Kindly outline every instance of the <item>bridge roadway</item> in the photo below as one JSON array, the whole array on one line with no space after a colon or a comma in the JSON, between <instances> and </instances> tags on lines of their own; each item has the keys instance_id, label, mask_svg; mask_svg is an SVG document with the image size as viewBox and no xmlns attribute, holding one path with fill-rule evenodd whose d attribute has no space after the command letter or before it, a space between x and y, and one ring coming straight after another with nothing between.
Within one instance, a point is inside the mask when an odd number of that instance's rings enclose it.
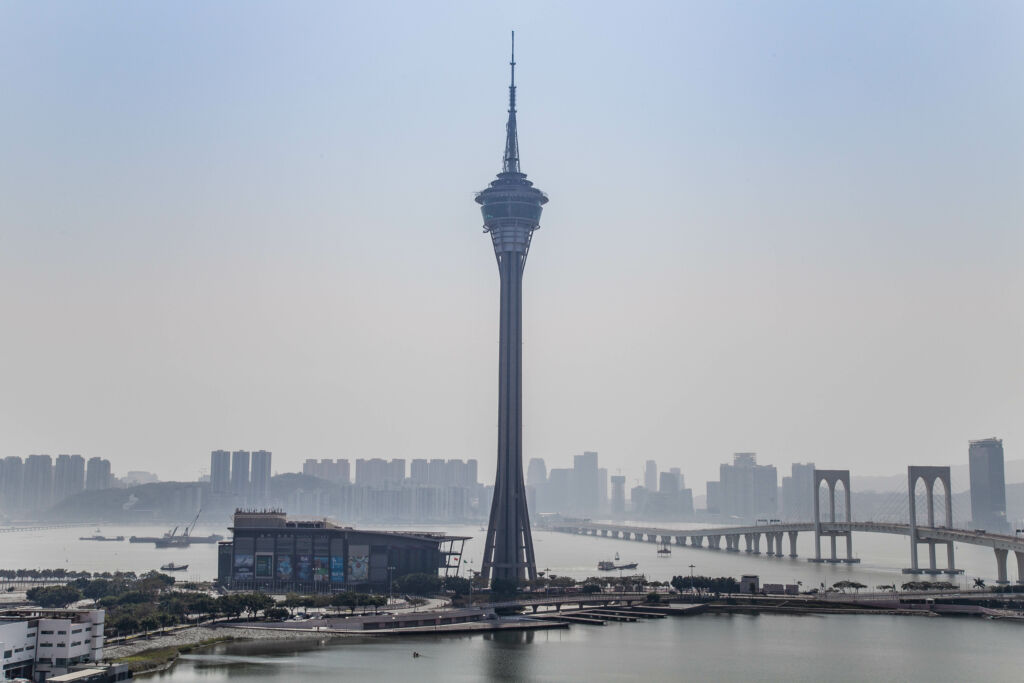
<instances>
[{"instance_id":1,"label":"bridge roadway","mask_svg":"<svg viewBox=\"0 0 1024 683\"><path fill-rule=\"evenodd\" d=\"M798 532L817 532L822 536L848 535L852 531L912 536L912 528L909 524L874 522L822 522L818 525L812 522L796 522L697 529L677 529L635 526L564 518L544 522L542 527L553 531L624 539L696 547L703 547L704 539L708 539L708 549L721 549L721 540L725 539L727 551L739 552L739 541L741 537L745 540L745 552L761 555L760 545L761 535L766 539L766 556L783 556L783 534L789 537L789 557L797 557L796 546ZM964 543L992 548L996 554L998 582L1007 583L1006 560L1008 552L1014 552L1018 568L1018 581L1024 583L1024 538L987 532L941 527L916 526L917 540L923 543ZM949 569L905 570L906 573L957 573L950 561ZM833 557L823 560L819 557L811 560L838 563L859 561L851 557L837 558L833 544Z\"/></svg>"}]
</instances>

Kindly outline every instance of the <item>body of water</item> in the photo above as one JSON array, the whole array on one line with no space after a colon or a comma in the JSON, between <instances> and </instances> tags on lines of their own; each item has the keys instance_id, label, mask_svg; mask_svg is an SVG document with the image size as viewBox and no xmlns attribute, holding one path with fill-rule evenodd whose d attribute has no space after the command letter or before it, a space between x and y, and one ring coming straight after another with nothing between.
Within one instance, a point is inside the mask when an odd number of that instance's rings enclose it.
<instances>
[{"instance_id":1,"label":"body of water","mask_svg":"<svg viewBox=\"0 0 1024 683\"><path fill-rule=\"evenodd\" d=\"M410 636L391 638L357 638L299 646L293 643L268 642L228 644L201 654L183 656L173 668L152 678L163 683L291 683L302 680L463 681L502 680L579 681L588 679L606 681L930 681L1020 681L1021 672L1020 644L1024 626L1007 622L945 618L873 616L702 615L596 627L574 626L566 630L461 636Z\"/></svg>"},{"instance_id":2,"label":"body of water","mask_svg":"<svg viewBox=\"0 0 1024 683\"><path fill-rule=\"evenodd\" d=\"M806 559L813 556L813 533L801 533L798 542L799 558L778 558L674 546L670 557L658 557L655 543L534 531L538 568L553 574L584 578L598 574L596 562L619 555L621 562L639 562L637 571L657 580L668 580L675 575L688 575L692 569L698 575L738 577L742 574L759 574L763 583L802 583L805 589L846 579L858 581L872 587L920 578L903 575L901 569L909 565L909 541L907 537L863 533L854 535L854 552L863 562L855 565L812 564ZM157 549L151 544L81 541L79 537L95 534L95 527L78 527L38 531L27 531L0 534L0 568L62 568L93 571L129 570L139 572L155 569L168 562L190 565L188 571L176 574L182 579L205 580L217 578L217 544L198 544L185 548ZM965 575L951 580L963 585L972 585L974 576L993 582L997 573L993 550L964 544L956 544L956 565L966 570ZM466 544L463 556L466 568L479 569L484 533L475 525L432 525L420 527L386 527L442 531L472 537ZM165 526L101 526L104 536L158 536L168 530ZM230 533L222 526L197 527L196 535L221 534L230 539ZM919 557L926 563L926 546L920 546ZM1010 579L1016 579L1011 555ZM940 563L946 555L940 547ZM789 551L787 537L784 548Z\"/></svg>"}]
</instances>

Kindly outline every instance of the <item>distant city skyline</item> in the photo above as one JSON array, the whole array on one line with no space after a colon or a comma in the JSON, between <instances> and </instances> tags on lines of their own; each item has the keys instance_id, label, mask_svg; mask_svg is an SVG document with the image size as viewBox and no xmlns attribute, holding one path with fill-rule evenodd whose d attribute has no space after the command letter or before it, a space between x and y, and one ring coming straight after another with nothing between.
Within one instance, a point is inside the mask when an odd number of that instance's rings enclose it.
<instances>
[{"instance_id":1,"label":"distant city skyline","mask_svg":"<svg viewBox=\"0 0 1024 683\"><path fill-rule=\"evenodd\" d=\"M0 342L0 456L75 452L169 479L207 469L210 448L255 443L273 451L278 470L298 471L306 458L478 458L482 481L493 479L497 283L488 240L466 235L480 220L470 192L500 160L494 137L506 116L493 65L506 62L508 29L518 31L522 134L529 139L531 179L558 199L545 212L544 247L531 256L524 306L524 453L554 462L589 449L600 453L602 466L633 481L649 458L681 467L696 492L734 452L753 451L785 475L792 461L885 476L910 463L959 464L968 440L999 434L1011 459L1024 438L1023 232L1024 8L1020 3L539 3L506 6L451 3L264 5L186 2L100 13L83 4L0 4L0 126L11 132L0 169L0 302L7 331Z\"/></svg>"}]
</instances>

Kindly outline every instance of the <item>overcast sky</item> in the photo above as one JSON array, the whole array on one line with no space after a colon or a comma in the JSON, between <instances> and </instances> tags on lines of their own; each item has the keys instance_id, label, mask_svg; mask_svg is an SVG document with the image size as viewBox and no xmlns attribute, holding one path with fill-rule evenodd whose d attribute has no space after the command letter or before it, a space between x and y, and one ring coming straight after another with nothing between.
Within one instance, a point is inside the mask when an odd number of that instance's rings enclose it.
<instances>
[{"instance_id":1,"label":"overcast sky","mask_svg":"<svg viewBox=\"0 0 1024 683\"><path fill-rule=\"evenodd\" d=\"M909 464L963 464L969 439L1000 435L1010 460L1024 455L1024 4L1017 2L318 3L70 2L0 3L0 456L66 452L110 458L116 472L148 468L166 479L192 479L208 467L210 449L271 449L276 471L296 470L307 457L478 457L485 482L494 476L497 401L498 272L474 197L500 168L506 110L509 30L516 28L522 168L550 197L526 267L524 313L525 455L566 467L574 453L596 449L604 466L635 481L646 459L681 468L698 493L734 451L752 451L786 472L794 460L852 469L855 475L896 473Z\"/></svg>"}]
</instances>

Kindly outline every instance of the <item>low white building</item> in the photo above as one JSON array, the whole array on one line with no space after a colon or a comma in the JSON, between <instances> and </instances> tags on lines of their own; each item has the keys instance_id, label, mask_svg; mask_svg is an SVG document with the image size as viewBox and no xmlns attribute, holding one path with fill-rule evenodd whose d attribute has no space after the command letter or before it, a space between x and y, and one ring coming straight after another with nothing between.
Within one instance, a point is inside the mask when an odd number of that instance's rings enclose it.
<instances>
[{"instance_id":1,"label":"low white building","mask_svg":"<svg viewBox=\"0 0 1024 683\"><path fill-rule=\"evenodd\" d=\"M3 678L30 678L38 681L68 672L71 666L83 663L100 661L103 655L105 610L73 610L18 609L0 611L0 662Z\"/></svg>"}]
</instances>

